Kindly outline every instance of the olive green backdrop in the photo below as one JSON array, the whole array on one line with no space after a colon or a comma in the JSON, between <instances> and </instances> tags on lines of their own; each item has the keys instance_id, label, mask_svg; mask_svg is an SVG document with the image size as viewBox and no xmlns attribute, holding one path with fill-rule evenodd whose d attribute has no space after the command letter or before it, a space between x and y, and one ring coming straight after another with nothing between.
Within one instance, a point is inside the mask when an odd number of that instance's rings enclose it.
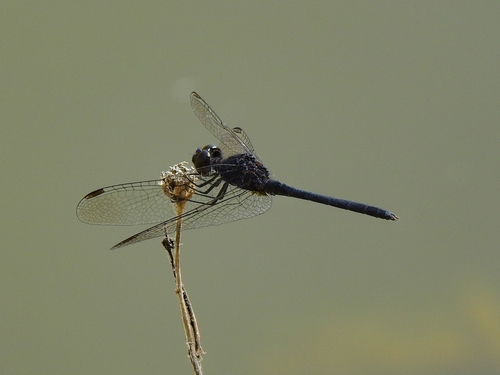
<instances>
[{"instance_id":1,"label":"olive green backdrop","mask_svg":"<svg viewBox=\"0 0 500 375\"><path fill-rule=\"evenodd\" d=\"M196 148L215 141L190 110L189 93L195 89L230 126L242 126L276 178L300 188L384 207L401 216L400 222L388 222L311 203L279 197L265 216L183 233L183 275L201 327L205 374L497 374L500 370L500 253L499 249L500 71L500 5L488 1L420 2L378 1L247 2L5 1L0 6L1 241L0 264L0 373L10 374L191 374L173 281L166 256L158 239L110 252L109 247L144 228L88 226L78 221L75 214L76 203L87 193L101 186L157 178L168 166L190 158Z\"/></svg>"}]
</instances>

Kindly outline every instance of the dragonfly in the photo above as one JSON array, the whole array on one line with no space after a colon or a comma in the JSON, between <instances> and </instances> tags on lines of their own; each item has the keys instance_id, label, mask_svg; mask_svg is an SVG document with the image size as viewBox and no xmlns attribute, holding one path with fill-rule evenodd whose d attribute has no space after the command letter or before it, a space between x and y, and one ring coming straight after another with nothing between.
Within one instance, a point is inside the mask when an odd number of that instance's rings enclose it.
<instances>
[{"instance_id":1,"label":"dragonfly","mask_svg":"<svg viewBox=\"0 0 500 375\"><path fill-rule=\"evenodd\" d=\"M185 162L170 168L170 172L163 172L160 179L120 184L97 189L86 195L77 205L77 216L83 223L102 225L132 225L155 224L155 225L124 240L111 248L115 249L165 235L166 231L171 233L175 232L180 219L182 231L227 223L256 216L265 212L271 207L272 197L276 195L293 197L371 216L377 218L393 221L398 220L398 216L387 210L366 204L310 192L289 186L272 178L268 170L256 152L247 134L239 127L231 128L226 125L215 112L196 92L192 92L190 98L191 106L195 114L201 122L220 142L218 146L210 144L196 150L192 157L193 167L187 167Z\"/></svg>"}]
</instances>

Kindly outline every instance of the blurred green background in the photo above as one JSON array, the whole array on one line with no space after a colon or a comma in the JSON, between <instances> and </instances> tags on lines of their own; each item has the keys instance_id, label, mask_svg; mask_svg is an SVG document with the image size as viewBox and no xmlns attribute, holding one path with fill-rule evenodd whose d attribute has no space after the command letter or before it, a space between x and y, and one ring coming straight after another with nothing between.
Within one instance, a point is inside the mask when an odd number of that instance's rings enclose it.
<instances>
[{"instance_id":1,"label":"blurred green background","mask_svg":"<svg viewBox=\"0 0 500 375\"><path fill-rule=\"evenodd\" d=\"M2 156L1 207L2 248L0 261L1 299L0 374L191 374L170 267L159 238L111 252L109 247L144 228L87 226L76 219L75 206L85 194L102 186L156 178L170 165L189 159L196 148L215 141L190 110L189 93L196 90L230 126L243 126L274 177L299 188L381 206L401 216L400 222L389 222L297 200L277 196L269 213L252 219L183 233L183 277L201 327L205 374L498 374L500 370L500 267L499 237L500 83L500 3L484 1L408 2L384 1L241 2L3 1L0 6L1 52L0 151Z\"/></svg>"}]
</instances>

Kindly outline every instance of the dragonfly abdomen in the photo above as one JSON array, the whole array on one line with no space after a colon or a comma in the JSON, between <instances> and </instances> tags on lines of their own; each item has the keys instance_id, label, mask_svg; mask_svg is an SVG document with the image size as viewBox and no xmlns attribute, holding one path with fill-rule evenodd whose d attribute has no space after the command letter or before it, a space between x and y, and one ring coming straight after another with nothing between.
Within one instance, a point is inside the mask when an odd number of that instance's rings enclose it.
<instances>
[{"instance_id":1,"label":"dragonfly abdomen","mask_svg":"<svg viewBox=\"0 0 500 375\"><path fill-rule=\"evenodd\" d=\"M292 197L324 204L351 211L368 215L374 217L389 220L398 220L397 216L390 212L380 208L352 201L332 197L310 192L295 188L275 180L268 180L264 187L264 191L272 195L279 195Z\"/></svg>"}]
</instances>

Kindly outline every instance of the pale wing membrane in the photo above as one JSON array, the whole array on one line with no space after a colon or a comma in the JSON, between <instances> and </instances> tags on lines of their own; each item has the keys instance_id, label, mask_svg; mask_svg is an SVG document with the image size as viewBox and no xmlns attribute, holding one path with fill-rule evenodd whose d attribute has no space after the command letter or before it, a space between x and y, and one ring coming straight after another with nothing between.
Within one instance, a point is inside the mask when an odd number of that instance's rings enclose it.
<instances>
[{"instance_id":1,"label":"pale wing membrane","mask_svg":"<svg viewBox=\"0 0 500 375\"><path fill-rule=\"evenodd\" d=\"M80 201L77 207L77 215L80 220L86 223L104 225L130 225L151 224L160 222L171 216L175 215L175 211L168 197L164 194L159 180L152 180L148 181L122 184L106 187L95 191L89 194Z\"/></svg>"},{"instance_id":2,"label":"pale wing membrane","mask_svg":"<svg viewBox=\"0 0 500 375\"><path fill-rule=\"evenodd\" d=\"M187 203L185 207L185 211L182 215L182 230L194 229L207 226L219 225L242 219L249 218L263 213L271 207L272 200L270 196L262 195L230 185L229 186L223 198L219 200L214 204L206 204L201 205L197 202L192 201ZM168 233L172 235L176 231L177 217L172 218L144 231L134 235L114 246L113 249L121 247L157 237L164 236L166 227ZM193 199L213 200L213 192L208 196L203 196L195 194Z\"/></svg>"},{"instance_id":3,"label":"pale wing membrane","mask_svg":"<svg viewBox=\"0 0 500 375\"><path fill-rule=\"evenodd\" d=\"M248 136L245 131L241 128L240 127L236 127L232 129L234 133L246 146L246 147L256 158L258 160L263 164L262 160L261 159L255 151L253 146Z\"/></svg>"},{"instance_id":4,"label":"pale wing membrane","mask_svg":"<svg viewBox=\"0 0 500 375\"><path fill-rule=\"evenodd\" d=\"M248 148L234 132L234 131L225 124L215 112L197 93L193 92L191 95L191 105L194 112L199 119L211 133L228 147L234 154L251 153Z\"/></svg>"}]
</instances>

